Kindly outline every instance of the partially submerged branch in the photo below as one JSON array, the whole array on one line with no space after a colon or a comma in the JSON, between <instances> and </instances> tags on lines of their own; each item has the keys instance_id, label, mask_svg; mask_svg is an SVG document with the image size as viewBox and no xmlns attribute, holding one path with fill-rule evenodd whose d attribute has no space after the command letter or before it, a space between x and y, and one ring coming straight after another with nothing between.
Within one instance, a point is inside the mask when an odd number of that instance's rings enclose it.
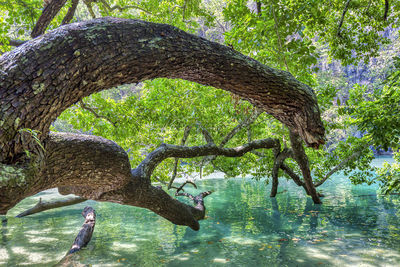
<instances>
[{"instance_id":1,"label":"partially submerged branch","mask_svg":"<svg viewBox=\"0 0 400 267\"><path fill-rule=\"evenodd\" d=\"M64 199L59 200L42 202L41 197L38 203L33 207L17 215L16 217L22 217L30 215L44 211L56 208L68 206L77 204L86 201L87 199L80 197L74 197L70 198Z\"/></svg>"},{"instance_id":2,"label":"partially submerged branch","mask_svg":"<svg viewBox=\"0 0 400 267\"><path fill-rule=\"evenodd\" d=\"M194 196L190 194L185 192L181 193L176 192L176 196L185 196L189 198L193 201L195 205L194 208L198 210L203 214L203 219L205 215L206 208L204 204L204 198L209 195L212 194L212 191L205 191L207 192L203 192L196 196Z\"/></svg>"},{"instance_id":3,"label":"partially submerged branch","mask_svg":"<svg viewBox=\"0 0 400 267\"><path fill-rule=\"evenodd\" d=\"M299 136L291 131L290 132L290 139L293 152L293 156L295 160L298 164L302 173L307 192L312 198L315 204L321 204L321 200L320 200L317 192L313 183L310 169L309 164L308 158L304 150L304 148L301 140Z\"/></svg>"},{"instance_id":4,"label":"partially submerged branch","mask_svg":"<svg viewBox=\"0 0 400 267\"><path fill-rule=\"evenodd\" d=\"M72 246L68 253L69 254L75 253L76 252L87 245L90 241L93 233L96 221L96 215L95 211L92 207L86 206L82 212L82 215L85 219L84 223L80 231L76 237Z\"/></svg>"}]
</instances>

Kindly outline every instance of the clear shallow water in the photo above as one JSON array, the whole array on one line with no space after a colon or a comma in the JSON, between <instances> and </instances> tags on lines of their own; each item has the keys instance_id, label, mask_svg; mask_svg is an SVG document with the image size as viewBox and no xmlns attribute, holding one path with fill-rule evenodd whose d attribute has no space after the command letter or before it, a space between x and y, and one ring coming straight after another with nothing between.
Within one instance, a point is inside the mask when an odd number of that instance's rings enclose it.
<instances>
[{"instance_id":1,"label":"clear shallow water","mask_svg":"<svg viewBox=\"0 0 400 267\"><path fill-rule=\"evenodd\" d=\"M77 205L49 211L19 219L13 216L37 203L39 197L46 199L58 196L55 192L45 192L25 200L9 212L7 222L0 227L0 266L51 266L61 260L70 247L83 222L80 212L87 205L93 206L97 212L97 220L93 237L87 248L80 252L80 262L94 266L400 266L400 196L381 196L376 194L377 186L352 186L343 176L339 175L321 187L324 194L323 205L314 205L309 197L305 197L303 190L292 183L282 181L276 199L269 198L270 186L250 179L206 180L198 183L200 190L216 190L213 194L206 198L208 219L201 221L201 229L197 233L186 227L176 226L147 210L108 203L85 202ZM375 164L381 164L381 158Z\"/></svg>"}]
</instances>

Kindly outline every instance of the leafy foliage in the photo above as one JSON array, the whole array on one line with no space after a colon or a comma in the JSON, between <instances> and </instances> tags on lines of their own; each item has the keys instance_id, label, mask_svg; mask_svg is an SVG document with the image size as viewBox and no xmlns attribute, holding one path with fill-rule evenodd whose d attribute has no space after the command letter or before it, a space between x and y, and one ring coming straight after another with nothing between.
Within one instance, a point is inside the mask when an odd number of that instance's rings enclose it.
<instances>
[{"instance_id":1,"label":"leafy foliage","mask_svg":"<svg viewBox=\"0 0 400 267\"><path fill-rule=\"evenodd\" d=\"M385 11L384 1L337 0L327 1L305 0L252 1L236 0L177 0L167 1L145 0L138 1L124 0L101 0L97 1L80 1L73 20L79 21L101 16L109 16L140 19L173 25L183 30L227 44L237 50L271 66L289 71L298 79L315 88L327 132L327 145L321 150L306 149L316 182L323 181L332 169L345 162L342 168L354 183L373 182L371 163L373 152L367 147L398 149L400 141L399 100L400 59L392 61L393 51L398 51L400 42L396 41L394 29L399 26L398 16L400 8L400 1L391 1L390 9ZM64 112L55 124L53 129L83 132L102 136L117 142L128 152L132 165L138 164L144 156L162 143L181 144L185 129L190 126L190 133L185 145L192 146L206 143L203 134L204 129L208 131L216 144L220 144L233 128L250 117L254 110L251 105L223 91L179 80L158 79L137 85L127 85L90 96L82 104L74 106ZM178 164L179 170L187 175L200 172L205 174L218 170L223 171L228 176L239 176L250 175L257 178L270 175L274 157L272 151L265 151L262 157L250 153L240 158L215 158L210 165L206 159L186 159ZM3 52L12 48L8 44L11 39L27 40L44 6L42 1L34 0L4 1L0 3L0 40ZM225 146L238 146L249 141L273 136L287 146L288 130L277 121L266 114L262 114L249 126L241 129ZM398 166L394 164L379 171L381 182L389 191L398 188ZM159 166L155 175L159 179L167 180L175 164L172 158ZM368 82L353 80L350 72L356 68L368 69ZM72 2L68 2L51 23L48 30L58 28ZM284 162L300 174L297 164L290 159Z\"/></svg>"}]
</instances>

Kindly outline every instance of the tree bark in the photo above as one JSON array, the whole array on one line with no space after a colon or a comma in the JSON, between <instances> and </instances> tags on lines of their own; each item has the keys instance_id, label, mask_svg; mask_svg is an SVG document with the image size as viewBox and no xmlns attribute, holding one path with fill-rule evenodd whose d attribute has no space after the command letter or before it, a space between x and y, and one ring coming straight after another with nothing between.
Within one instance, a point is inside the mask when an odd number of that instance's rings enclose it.
<instances>
[{"instance_id":1,"label":"tree bark","mask_svg":"<svg viewBox=\"0 0 400 267\"><path fill-rule=\"evenodd\" d=\"M86 206L82 212L82 215L85 219L84 224L83 224L81 229L76 237L70 250L69 250L68 254L71 254L76 252L87 245L90 241L93 233L96 221L96 215L95 211L92 207Z\"/></svg>"},{"instance_id":2,"label":"tree bark","mask_svg":"<svg viewBox=\"0 0 400 267\"><path fill-rule=\"evenodd\" d=\"M214 155L237 157L254 149L276 147L276 139L257 140L236 148L222 148L212 144L195 147L184 147L164 144L148 155L138 167L131 170L128 157L124 150L113 142L100 137L61 133L49 134L50 124L67 108L90 94L122 84L138 82L159 77L184 79L230 91L246 99L274 116L303 138L308 145L316 147L323 142L324 132L315 94L310 87L299 82L289 73L268 67L227 47L184 32L171 26L140 21L112 18L101 19L66 25L28 42L0 57L0 214L4 214L23 198L56 186L62 194L72 193L87 199L113 202L147 208L176 224L191 226L195 231L199 229L199 220L204 218L204 213L197 207L184 204L172 198L161 189L151 185L150 177L155 167L163 160L169 157L181 158ZM34 130L27 133L26 128ZM65 0L53 1L59 3Z\"/></svg>"},{"instance_id":3,"label":"tree bark","mask_svg":"<svg viewBox=\"0 0 400 267\"><path fill-rule=\"evenodd\" d=\"M92 207L86 206L82 212L82 215L85 219L84 223L80 231L76 237L73 243L71 248L68 252L67 255L62 258L55 266L87 266L80 263L79 258L75 253L79 251L89 243L92 237L96 221L96 215L95 211Z\"/></svg>"},{"instance_id":4,"label":"tree bark","mask_svg":"<svg viewBox=\"0 0 400 267\"><path fill-rule=\"evenodd\" d=\"M4 214L21 200L26 197L47 189L58 187L60 194L74 194L83 198L135 206L149 209L175 224L188 226L195 230L199 229L198 221L204 218L204 211L197 206L186 205L173 198L160 188L152 186L150 178L154 169L164 160L171 157L187 158L211 155L221 155L231 157L238 157L254 149L265 148L273 148L278 144L276 139L267 139L254 141L236 148L219 148L218 146L209 144L201 146L189 147L164 144L149 154L135 169L131 169L128 157L124 150L113 142L100 137L65 133L52 133L46 141L45 146L46 151L43 166L39 172L33 172L29 169L20 169L1 164L0 165L0 214Z\"/></svg>"},{"instance_id":5,"label":"tree bark","mask_svg":"<svg viewBox=\"0 0 400 267\"><path fill-rule=\"evenodd\" d=\"M279 174L279 170L286 159L292 155L292 152L288 149L286 148L281 151L278 150L280 150L280 146L279 146L274 153L275 154L275 158L273 167L272 172L272 185L271 190L270 197L275 197L277 193L279 181L278 178Z\"/></svg>"},{"instance_id":6,"label":"tree bark","mask_svg":"<svg viewBox=\"0 0 400 267\"><path fill-rule=\"evenodd\" d=\"M290 73L268 67L227 47L184 32L168 25L132 20L112 18L101 18L95 20L65 25L42 36L28 42L0 57L0 163L15 163L23 153L24 147L18 129L27 128L40 131L40 140L44 141L47 137L50 125L64 110L84 97L99 91L123 84L137 82L160 77L184 79L230 91L249 101L271 114L301 136L307 145L316 147L323 142L324 132L316 97L312 89L296 80Z\"/></svg>"},{"instance_id":7,"label":"tree bark","mask_svg":"<svg viewBox=\"0 0 400 267\"><path fill-rule=\"evenodd\" d=\"M51 201L42 202L41 199L39 201L35 206L17 215L18 218L23 217L37 213L51 209L68 206L77 204L86 201L86 199L81 197L71 197L73 198L62 199Z\"/></svg>"},{"instance_id":8,"label":"tree bark","mask_svg":"<svg viewBox=\"0 0 400 267\"><path fill-rule=\"evenodd\" d=\"M320 204L322 203L320 199L313 183L311 174L307 155L305 153L303 145L298 135L290 131L290 139L292 147L293 153L294 158L298 164L301 170L303 177L307 193L311 196L315 204Z\"/></svg>"},{"instance_id":9,"label":"tree bark","mask_svg":"<svg viewBox=\"0 0 400 267\"><path fill-rule=\"evenodd\" d=\"M51 22L67 1L68 0L51 0L47 6L45 7L34 28L31 33L31 38L35 38L43 34L44 33Z\"/></svg>"}]
</instances>

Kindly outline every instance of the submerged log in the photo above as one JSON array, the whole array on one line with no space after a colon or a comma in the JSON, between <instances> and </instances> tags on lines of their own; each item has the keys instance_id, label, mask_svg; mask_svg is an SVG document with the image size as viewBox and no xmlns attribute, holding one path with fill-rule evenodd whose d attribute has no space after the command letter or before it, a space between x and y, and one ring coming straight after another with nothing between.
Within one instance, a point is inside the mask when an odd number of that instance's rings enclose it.
<instances>
[{"instance_id":1,"label":"submerged log","mask_svg":"<svg viewBox=\"0 0 400 267\"><path fill-rule=\"evenodd\" d=\"M30 215L44 211L51 209L67 206L68 206L80 203L86 201L86 199L81 197L71 197L73 198L62 199L58 199L54 201L52 201L42 202L41 197L38 203L33 207L17 215L18 218Z\"/></svg>"}]
</instances>

